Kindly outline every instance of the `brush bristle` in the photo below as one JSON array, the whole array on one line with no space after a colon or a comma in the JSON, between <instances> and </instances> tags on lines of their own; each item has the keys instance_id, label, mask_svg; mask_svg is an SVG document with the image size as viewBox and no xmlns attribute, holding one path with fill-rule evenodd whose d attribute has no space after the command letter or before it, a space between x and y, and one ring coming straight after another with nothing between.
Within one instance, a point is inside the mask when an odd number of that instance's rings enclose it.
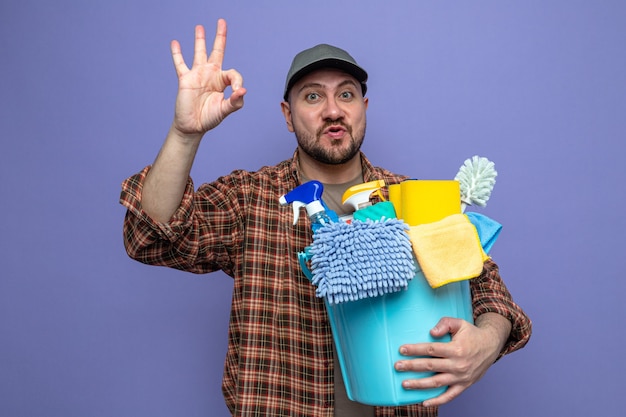
<instances>
[{"instance_id":1,"label":"brush bristle","mask_svg":"<svg viewBox=\"0 0 626 417\"><path fill-rule=\"evenodd\" d=\"M485 207L495 184L497 174L494 163L483 157L474 156L471 158L467 159L461 167L455 178L460 183L461 199L463 203L476 206Z\"/></svg>"}]
</instances>

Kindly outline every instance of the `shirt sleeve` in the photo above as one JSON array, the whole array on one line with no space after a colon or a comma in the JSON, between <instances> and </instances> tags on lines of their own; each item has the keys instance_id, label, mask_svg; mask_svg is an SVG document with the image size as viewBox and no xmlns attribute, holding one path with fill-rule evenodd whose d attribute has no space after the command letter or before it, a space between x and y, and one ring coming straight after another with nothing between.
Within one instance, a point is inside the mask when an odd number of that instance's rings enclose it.
<instances>
[{"instance_id":1,"label":"shirt sleeve","mask_svg":"<svg viewBox=\"0 0 626 417\"><path fill-rule=\"evenodd\" d=\"M480 276L470 281L473 302L474 318L486 313L493 312L501 315L508 319L512 324L512 328L509 337L498 358L517 350L525 346L530 338L532 331L532 323L530 319L520 307L514 302L510 293L500 276L498 265L490 259L485 262L483 270Z\"/></svg>"},{"instance_id":2,"label":"shirt sleeve","mask_svg":"<svg viewBox=\"0 0 626 417\"><path fill-rule=\"evenodd\" d=\"M122 184L120 202L127 210L123 228L124 244L129 257L146 264L170 267L195 273L206 273L220 269L232 276L234 250L239 232L236 206L237 200L220 193L219 189L204 185L202 194L194 192L193 180L189 178L179 207L167 223L158 222L149 216L142 208L142 190L145 179L151 167L146 167L140 172L125 180Z\"/></svg>"}]
</instances>

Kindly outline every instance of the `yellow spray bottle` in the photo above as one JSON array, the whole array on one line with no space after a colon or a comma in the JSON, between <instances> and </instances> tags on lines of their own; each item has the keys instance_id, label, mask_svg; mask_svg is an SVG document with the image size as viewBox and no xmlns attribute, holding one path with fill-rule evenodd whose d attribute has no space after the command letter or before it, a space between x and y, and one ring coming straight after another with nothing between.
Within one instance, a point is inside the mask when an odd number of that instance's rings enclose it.
<instances>
[{"instance_id":1,"label":"yellow spray bottle","mask_svg":"<svg viewBox=\"0 0 626 417\"><path fill-rule=\"evenodd\" d=\"M380 189L385 186L384 180L375 180L351 187L343 194L342 203L352 206L355 210L353 217L354 220L364 221L368 219L377 220L384 218L395 218L395 211L392 204L385 200ZM370 199L372 194L378 195L382 202L373 205L371 204Z\"/></svg>"}]
</instances>

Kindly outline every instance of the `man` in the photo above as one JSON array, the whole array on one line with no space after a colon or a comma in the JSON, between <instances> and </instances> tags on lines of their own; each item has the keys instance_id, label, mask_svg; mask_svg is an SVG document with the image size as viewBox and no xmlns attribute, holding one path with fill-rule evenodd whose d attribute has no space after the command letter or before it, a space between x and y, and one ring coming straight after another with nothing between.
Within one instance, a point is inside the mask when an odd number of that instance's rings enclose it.
<instances>
[{"instance_id":1,"label":"man","mask_svg":"<svg viewBox=\"0 0 626 417\"><path fill-rule=\"evenodd\" d=\"M436 338L451 333L450 343L428 343L397 346L406 359L390 365L401 371L434 371L433 377L403 381L404 389L421 389L449 385L447 392L422 404L402 407L367 407L347 400L334 355L332 336L324 305L300 270L296 254L311 242L310 222L303 218L293 227L291 208L279 206L278 198L304 181L315 179L325 184L324 201L341 213L340 195L351 185L382 178L390 185L405 178L371 165L360 150L365 134L367 74L344 50L323 44L297 54L287 76L282 107L288 130L295 133L298 145L293 158L255 172L235 171L195 190L189 174L203 135L244 104L243 78L236 70L221 70L226 42L226 22L219 19L212 52L207 56L204 27L196 26L194 59L191 69L185 64L178 41L172 41L171 51L179 82L174 121L154 164L124 182L121 201L128 209L124 226L125 244L130 256L142 262L201 273L220 269L234 278L228 349L222 387L227 406L235 416L437 416L437 407L451 400L480 378L499 357L524 346L532 333L530 320L512 300L492 261L487 261L480 277L472 280L475 325L459 319L443 318L431 332ZM223 94L229 85L233 91L229 98Z\"/></svg>"}]
</instances>

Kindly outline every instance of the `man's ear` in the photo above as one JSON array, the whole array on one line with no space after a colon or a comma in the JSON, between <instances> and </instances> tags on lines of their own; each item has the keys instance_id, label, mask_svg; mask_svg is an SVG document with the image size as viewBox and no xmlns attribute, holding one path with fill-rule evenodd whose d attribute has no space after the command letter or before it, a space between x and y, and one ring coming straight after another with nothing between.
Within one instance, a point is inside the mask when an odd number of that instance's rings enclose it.
<instances>
[{"instance_id":1,"label":"man's ear","mask_svg":"<svg viewBox=\"0 0 626 417\"><path fill-rule=\"evenodd\" d=\"M289 102L285 101L281 102L281 110L285 119L287 127L287 128L290 132L294 132L291 115L291 111Z\"/></svg>"}]
</instances>

